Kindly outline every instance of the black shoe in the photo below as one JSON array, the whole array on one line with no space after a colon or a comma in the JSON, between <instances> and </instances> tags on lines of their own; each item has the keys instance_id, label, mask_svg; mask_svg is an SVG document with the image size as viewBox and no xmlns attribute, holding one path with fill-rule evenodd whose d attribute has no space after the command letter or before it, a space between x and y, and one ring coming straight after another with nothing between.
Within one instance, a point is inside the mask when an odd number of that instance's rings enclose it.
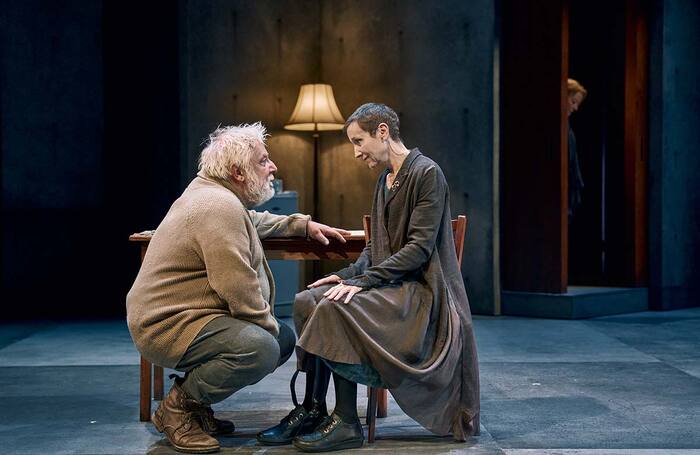
<instances>
[{"instance_id":1,"label":"black shoe","mask_svg":"<svg viewBox=\"0 0 700 455\"><path fill-rule=\"evenodd\" d=\"M339 450L344 449L358 448L362 446L364 441L364 437L362 427L359 420L356 416L354 421L348 422L344 421L339 415L334 412L323 420L315 429L312 433L298 436L293 440L294 447L304 452L322 452Z\"/></svg>"},{"instance_id":2,"label":"black shoe","mask_svg":"<svg viewBox=\"0 0 700 455\"><path fill-rule=\"evenodd\" d=\"M302 405L299 405L281 420L279 424L257 434L257 439L261 444L268 445L283 445L290 444L296 436L312 432L323 419L327 417L327 413L314 406L311 411L307 411Z\"/></svg>"}]
</instances>

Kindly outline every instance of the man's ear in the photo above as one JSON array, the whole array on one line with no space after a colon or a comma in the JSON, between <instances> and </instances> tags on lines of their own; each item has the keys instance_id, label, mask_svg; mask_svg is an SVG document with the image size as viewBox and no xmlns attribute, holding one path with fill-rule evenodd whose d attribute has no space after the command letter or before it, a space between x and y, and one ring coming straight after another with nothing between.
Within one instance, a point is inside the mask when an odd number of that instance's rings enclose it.
<instances>
[{"instance_id":1,"label":"man's ear","mask_svg":"<svg viewBox=\"0 0 700 455\"><path fill-rule=\"evenodd\" d=\"M238 167L234 165L234 166L231 167L231 178L236 182L244 182L245 178L241 171Z\"/></svg>"}]
</instances>

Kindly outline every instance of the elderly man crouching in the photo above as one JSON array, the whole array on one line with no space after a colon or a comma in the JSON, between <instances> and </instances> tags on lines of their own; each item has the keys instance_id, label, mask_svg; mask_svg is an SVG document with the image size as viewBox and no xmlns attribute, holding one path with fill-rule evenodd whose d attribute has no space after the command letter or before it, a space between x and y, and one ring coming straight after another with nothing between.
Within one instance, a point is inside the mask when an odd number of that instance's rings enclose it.
<instances>
[{"instance_id":1,"label":"elderly man crouching","mask_svg":"<svg viewBox=\"0 0 700 455\"><path fill-rule=\"evenodd\" d=\"M233 423L215 419L210 405L223 400L245 386L256 383L287 360L294 350L295 338L293 331L273 317L274 283L260 240L267 237L308 236L326 244L329 236L343 242L346 232L311 221L309 216L298 214L282 216L248 210L269 200L273 195L272 180L277 168L270 159L264 143L267 135L264 126L257 124L216 129L202 152L197 176L174 203L154 234L135 282L127 296L127 320L131 335L140 353L154 364L186 372L184 379L176 376L174 385L151 418L158 431L163 432L177 450L193 453L207 453L219 450L219 443L212 435L233 433Z\"/></svg>"}]
</instances>

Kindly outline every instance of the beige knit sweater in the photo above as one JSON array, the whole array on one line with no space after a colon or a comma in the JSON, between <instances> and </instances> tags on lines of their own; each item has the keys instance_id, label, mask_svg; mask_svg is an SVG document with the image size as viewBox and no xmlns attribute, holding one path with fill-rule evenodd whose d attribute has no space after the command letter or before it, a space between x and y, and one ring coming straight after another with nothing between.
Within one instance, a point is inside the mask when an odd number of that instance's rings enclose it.
<instances>
[{"instance_id":1,"label":"beige knit sweater","mask_svg":"<svg viewBox=\"0 0 700 455\"><path fill-rule=\"evenodd\" d=\"M267 237L305 236L309 216L297 214L282 216L248 210L243 205L228 182L207 178L201 172L174 203L154 234L137 277L126 299L128 327L135 344L145 358L158 365L171 368L175 367L200 330L214 318L227 315L256 324L277 336L279 328L272 314L275 291L274 283L260 240Z\"/></svg>"}]
</instances>

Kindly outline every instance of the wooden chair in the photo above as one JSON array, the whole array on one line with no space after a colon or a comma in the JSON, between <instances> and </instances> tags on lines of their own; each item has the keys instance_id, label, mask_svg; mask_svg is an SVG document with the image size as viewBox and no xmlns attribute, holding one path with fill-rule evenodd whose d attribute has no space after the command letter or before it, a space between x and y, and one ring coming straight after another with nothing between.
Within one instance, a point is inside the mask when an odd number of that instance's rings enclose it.
<instances>
[{"instance_id":1,"label":"wooden chair","mask_svg":"<svg viewBox=\"0 0 700 455\"><path fill-rule=\"evenodd\" d=\"M163 400L164 390L163 367L155 365L142 357L140 359L140 382L139 405L139 417L142 422L150 421L151 417L151 403L152 399L159 400ZM129 241L140 243L141 249L141 261L142 263L149 245L150 236L144 236L142 232L141 235L137 234L130 236Z\"/></svg>"},{"instance_id":2,"label":"wooden chair","mask_svg":"<svg viewBox=\"0 0 700 455\"><path fill-rule=\"evenodd\" d=\"M387 390L383 388L368 387L368 398L366 422L368 426L368 442L372 444L375 440L376 417L382 418L387 416L388 412L388 399ZM463 252L464 240L467 227L467 217L464 215L459 215L456 219L452 220L452 228L457 258L460 269L461 267ZM369 242L371 233L370 224L371 219L369 215L363 216L363 224L366 242Z\"/></svg>"},{"instance_id":3,"label":"wooden chair","mask_svg":"<svg viewBox=\"0 0 700 455\"><path fill-rule=\"evenodd\" d=\"M141 356L140 369L140 413L140 421L145 422L150 421L151 417L151 400L162 400L164 393L163 367L152 364ZM151 389L151 378L153 378L153 388ZM151 395L151 390L154 392Z\"/></svg>"}]
</instances>

